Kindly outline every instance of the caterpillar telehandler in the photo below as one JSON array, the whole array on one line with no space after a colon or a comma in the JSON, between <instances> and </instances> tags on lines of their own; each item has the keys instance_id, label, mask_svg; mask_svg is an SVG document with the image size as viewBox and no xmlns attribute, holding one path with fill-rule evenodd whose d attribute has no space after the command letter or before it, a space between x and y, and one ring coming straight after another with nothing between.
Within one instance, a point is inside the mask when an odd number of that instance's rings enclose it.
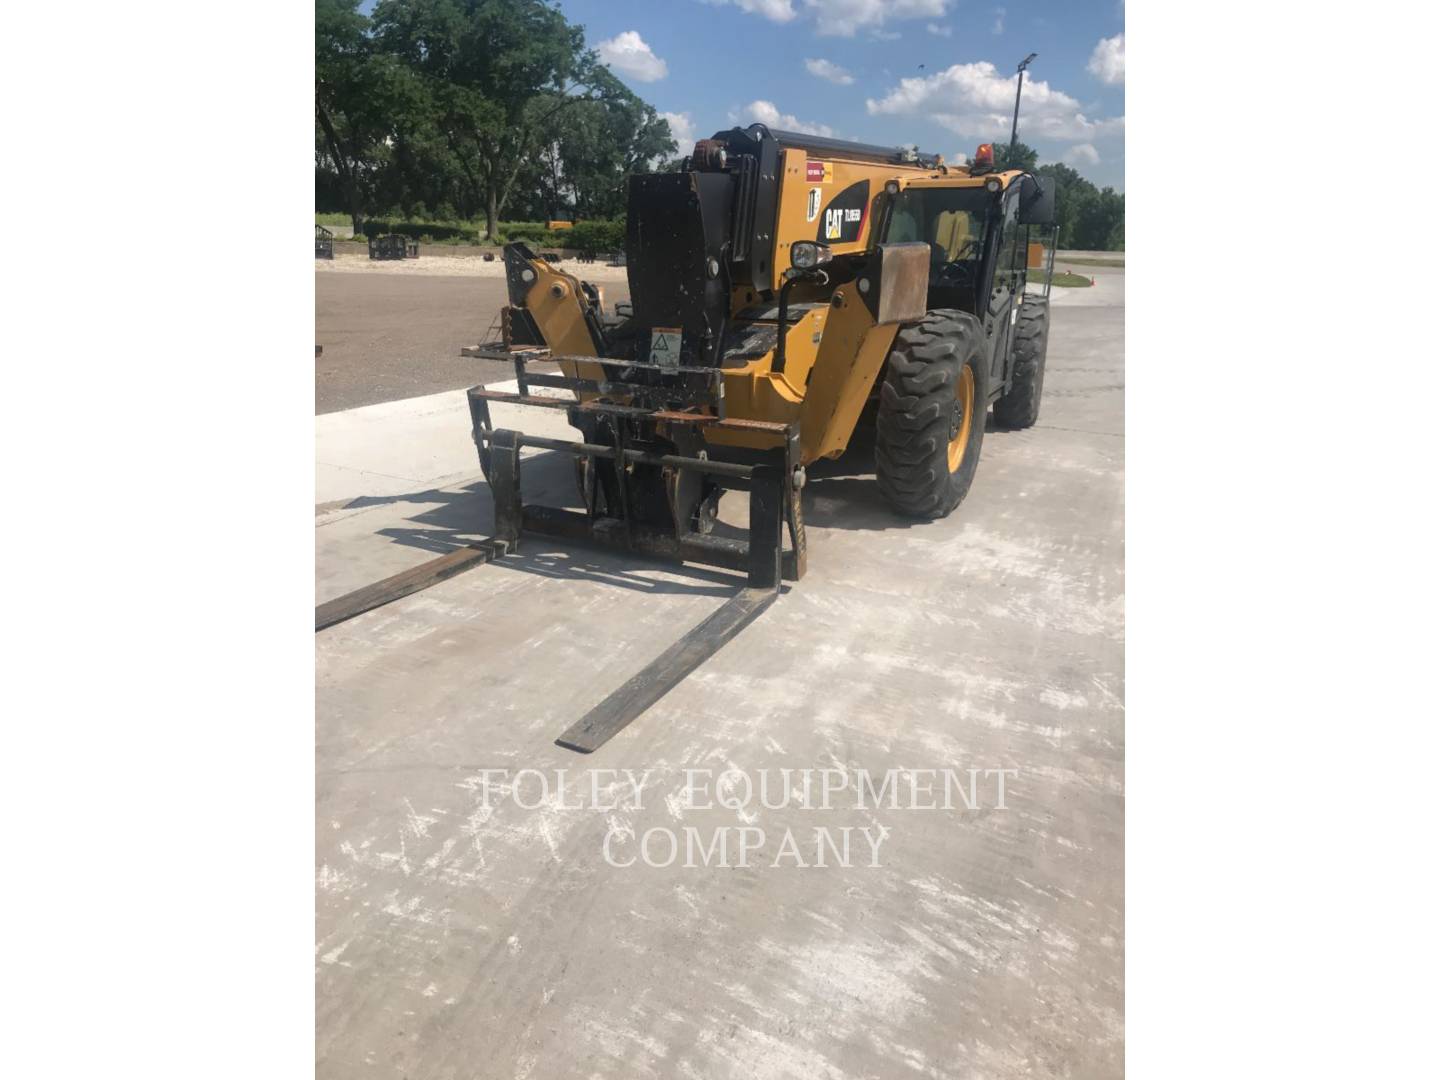
<instances>
[{"instance_id":1,"label":"caterpillar telehandler","mask_svg":"<svg viewBox=\"0 0 1440 1080\"><path fill-rule=\"evenodd\" d=\"M636 717L775 600L782 577L797 581L807 568L802 493L807 465L844 453L861 422L873 424L878 489L896 513L914 518L944 518L962 502L975 476L990 407L998 427L1025 428L1037 421L1044 376L1054 235L1054 193L1043 179L1021 171L996 171L989 144L965 167L947 166L939 156L779 131L756 124L699 140L678 171L630 176L625 251L631 301L606 310L601 291L515 242L503 249L510 305L502 312L502 338L470 352L514 366L516 391L469 389L472 435L495 501L495 537L316 609L318 629L517 549L523 531L606 544L629 552L742 570L748 581L728 603L565 733L559 744L588 753ZM522 446L574 454L581 510L525 505L519 494ZM494 427L489 406L498 402L565 410L579 441L545 438ZM749 494L749 534L742 540L715 527L720 497L727 488Z\"/></svg>"}]
</instances>

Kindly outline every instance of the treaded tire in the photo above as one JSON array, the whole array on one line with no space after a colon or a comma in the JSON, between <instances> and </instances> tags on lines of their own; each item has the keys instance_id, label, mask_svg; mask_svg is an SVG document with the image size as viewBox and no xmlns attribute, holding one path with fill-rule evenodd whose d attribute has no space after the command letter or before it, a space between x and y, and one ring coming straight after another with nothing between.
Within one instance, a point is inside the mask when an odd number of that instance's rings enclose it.
<instances>
[{"instance_id":1,"label":"treaded tire","mask_svg":"<svg viewBox=\"0 0 1440 1080\"><path fill-rule=\"evenodd\" d=\"M876 445L877 480L884 499L901 515L930 519L945 517L963 500L971 485L980 454L984 431L987 400L982 326L972 314L941 308L900 329L890 353L878 407ZM969 382L968 430L960 405ZM959 460L951 467L951 440L956 438Z\"/></svg>"},{"instance_id":2,"label":"treaded tire","mask_svg":"<svg viewBox=\"0 0 1440 1080\"><path fill-rule=\"evenodd\" d=\"M998 425L1011 430L1025 429L1034 425L1038 418L1044 377L1049 325L1049 307L1047 298L1026 296L1022 302L1015 329L1014 366L1011 389L994 402L994 415Z\"/></svg>"}]
</instances>

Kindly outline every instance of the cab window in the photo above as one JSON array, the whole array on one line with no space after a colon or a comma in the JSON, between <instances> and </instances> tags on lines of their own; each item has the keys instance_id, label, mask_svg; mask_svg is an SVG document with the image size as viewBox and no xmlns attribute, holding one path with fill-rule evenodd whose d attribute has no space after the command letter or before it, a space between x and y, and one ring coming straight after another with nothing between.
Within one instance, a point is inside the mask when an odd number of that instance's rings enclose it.
<instances>
[{"instance_id":1,"label":"cab window","mask_svg":"<svg viewBox=\"0 0 1440 1080\"><path fill-rule=\"evenodd\" d=\"M932 265L937 271L949 264L967 261L978 262L982 255L986 219L994 198L979 187L967 188L907 189L895 197L884 242L924 241L932 247Z\"/></svg>"},{"instance_id":2,"label":"cab window","mask_svg":"<svg viewBox=\"0 0 1440 1080\"><path fill-rule=\"evenodd\" d=\"M985 301L979 290L985 276L987 238L998 223L996 197L980 186L948 188L906 188L894 197L883 242L920 241L930 246L929 303L930 307L949 307L976 313Z\"/></svg>"},{"instance_id":3,"label":"cab window","mask_svg":"<svg viewBox=\"0 0 1440 1080\"><path fill-rule=\"evenodd\" d=\"M944 210L936 215L934 233L929 239L943 250L946 261L950 263L978 245L979 223L975 221L971 212L963 210Z\"/></svg>"},{"instance_id":4,"label":"cab window","mask_svg":"<svg viewBox=\"0 0 1440 1080\"><path fill-rule=\"evenodd\" d=\"M999 253L995 265L994 288L1018 291L1025 271L1025 246L1023 242L1026 229L1018 223L1018 213L1019 201L1017 184L1005 201Z\"/></svg>"},{"instance_id":5,"label":"cab window","mask_svg":"<svg viewBox=\"0 0 1440 1080\"><path fill-rule=\"evenodd\" d=\"M912 201L901 198L892 213L885 241L893 243L918 241L922 239L922 221L919 216L920 206Z\"/></svg>"}]
</instances>

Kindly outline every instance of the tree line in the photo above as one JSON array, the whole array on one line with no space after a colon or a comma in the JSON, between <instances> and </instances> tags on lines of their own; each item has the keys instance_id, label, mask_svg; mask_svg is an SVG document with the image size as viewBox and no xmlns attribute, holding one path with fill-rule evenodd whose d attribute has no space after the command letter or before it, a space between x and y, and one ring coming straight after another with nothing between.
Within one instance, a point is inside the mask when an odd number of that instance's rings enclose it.
<instances>
[{"instance_id":1,"label":"tree line","mask_svg":"<svg viewBox=\"0 0 1440 1080\"><path fill-rule=\"evenodd\" d=\"M583 31L542 0L380 0L368 17L358 9L360 0L316 0L316 206L348 212L358 234L366 217L381 209L440 220L485 220L489 237L495 237L501 214L531 219L616 217L624 212L624 176L648 170L678 152L667 122L614 77L585 44Z\"/></svg>"},{"instance_id":2,"label":"tree line","mask_svg":"<svg viewBox=\"0 0 1440 1080\"><path fill-rule=\"evenodd\" d=\"M1065 163L1057 163L1037 166L1038 152L1025 144L1017 142L1013 151L1008 144L997 144L995 148L996 166L1001 169L1022 168L1049 179L1056 184L1056 209L1059 228L1057 246L1063 250L1124 251L1124 195L1109 187L1099 188Z\"/></svg>"}]
</instances>

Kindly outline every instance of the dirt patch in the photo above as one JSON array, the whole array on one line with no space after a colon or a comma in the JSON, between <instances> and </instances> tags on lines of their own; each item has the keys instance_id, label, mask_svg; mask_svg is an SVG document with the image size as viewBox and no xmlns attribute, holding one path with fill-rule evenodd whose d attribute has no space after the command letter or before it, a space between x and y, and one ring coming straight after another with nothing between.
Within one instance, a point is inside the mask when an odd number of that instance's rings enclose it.
<instances>
[{"instance_id":1,"label":"dirt patch","mask_svg":"<svg viewBox=\"0 0 1440 1080\"><path fill-rule=\"evenodd\" d=\"M513 378L513 367L460 356L461 347L476 344L498 330L497 317L507 298L502 272L467 274L462 267L476 260L443 260L446 271L374 272L320 271L323 261L317 260L315 342L325 348L315 359L317 414ZM607 305L629 296L624 280L603 282ZM381 262L373 265L391 268L401 264ZM567 268L591 264L561 264ZM369 263L368 256L355 261Z\"/></svg>"}]
</instances>

